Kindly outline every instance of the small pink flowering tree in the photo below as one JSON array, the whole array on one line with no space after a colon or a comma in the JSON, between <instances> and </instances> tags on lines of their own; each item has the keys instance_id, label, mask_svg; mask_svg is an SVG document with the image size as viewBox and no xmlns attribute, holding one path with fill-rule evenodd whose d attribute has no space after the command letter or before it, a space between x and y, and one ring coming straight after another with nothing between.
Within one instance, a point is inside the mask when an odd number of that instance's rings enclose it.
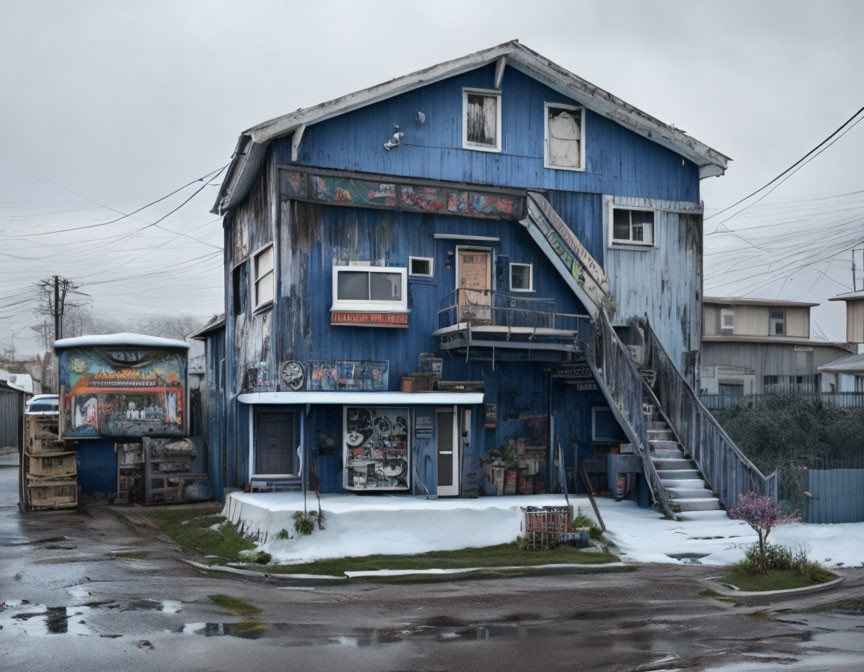
<instances>
[{"instance_id":1,"label":"small pink flowering tree","mask_svg":"<svg viewBox=\"0 0 864 672\"><path fill-rule=\"evenodd\" d=\"M774 526L801 521L797 510L790 514L783 514L777 502L771 496L760 496L753 492L747 494L738 494L738 505L728 510L730 518L743 520L757 533L760 564L763 574L768 572L766 552L767 539Z\"/></svg>"}]
</instances>

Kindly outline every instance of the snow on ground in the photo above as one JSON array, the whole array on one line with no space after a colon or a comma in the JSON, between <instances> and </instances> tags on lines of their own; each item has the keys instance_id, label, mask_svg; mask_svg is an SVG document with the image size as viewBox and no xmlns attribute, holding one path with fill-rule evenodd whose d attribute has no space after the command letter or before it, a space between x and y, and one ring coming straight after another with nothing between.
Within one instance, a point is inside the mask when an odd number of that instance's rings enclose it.
<instances>
[{"instance_id":1,"label":"snow on ground","mask_svg":"<svg viewBox=\"0 0 864 672\"><path fill-rule=\"evenodd\" d=\"M294 533L293 512L304 510L303 493L231 493L222 513L234 523L242 523L246 532L261 536L260 548L272 554L276 561L288 563L335 557L380 554L405 554L493 545L513 541L520 533L521 507L564 504L562 495L513 496L431 500L407 496L333 494L321 495L325 529L303 538ZM742 558L744 549L757 539L746 523L730 519L722 512L691 513L692 519L679 521L665 520L656 510L639 508L634 502L597 499L607 530L606 537L616 545L618 554L627 562L697 562L714 565L732 564ZM794 524L776 528L769 540L794 548L803 547L810 558L829 566L858 566L864 564L864 523L826 525ZM585 514L594 517L587 497L570 497L571 504ZM318 511L316 497L310 493L306 500L308 511ZM294 538L276 539L283 528Z\"/></svg>"}]
</instances>

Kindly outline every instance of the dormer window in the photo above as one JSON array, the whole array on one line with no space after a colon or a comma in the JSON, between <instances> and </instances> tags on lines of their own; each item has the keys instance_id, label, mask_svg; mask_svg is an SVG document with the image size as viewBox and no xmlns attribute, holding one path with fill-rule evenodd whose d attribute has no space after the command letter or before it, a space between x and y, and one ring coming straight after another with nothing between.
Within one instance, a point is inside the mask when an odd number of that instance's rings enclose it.
<instances>
[{"instance_id":1,"label":"dormer window","mask_svg":"<svg viewBox=\"0 0 864 672\"><path fill-rule=\"evenodd\" d=\"M463 89L463 148L484 151L501 152L501 92L477 89Z\"/></svg>"}]
</instances>

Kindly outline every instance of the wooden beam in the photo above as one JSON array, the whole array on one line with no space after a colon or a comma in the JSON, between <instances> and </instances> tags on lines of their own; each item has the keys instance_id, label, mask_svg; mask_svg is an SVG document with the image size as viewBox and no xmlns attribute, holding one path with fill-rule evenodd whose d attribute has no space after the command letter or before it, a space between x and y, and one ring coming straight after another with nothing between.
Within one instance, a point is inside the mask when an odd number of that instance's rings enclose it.
<instances>
[{"instance_id":1,"label":"wooden beam","mask_svg":"<svg viewBox=\"0 0 864 672\"><path fill-rule=\"evenodd\" d=\"M291 145L291 160L293 163L297 162L299 154L299 149L303 134L305 133L306 124L302 124L293 133Z\"/></svg>"},{"instance_id":2,"label":"wooden beam","mask_svg":"<svg viewBox=\"0 0 864 672\"><path fill-rule=\"evenodd\" d=\"M506 56L502 56L496 61L496 66L494 80L494 89L500 90L506 65Z\"/></svg>"}]
</instances>

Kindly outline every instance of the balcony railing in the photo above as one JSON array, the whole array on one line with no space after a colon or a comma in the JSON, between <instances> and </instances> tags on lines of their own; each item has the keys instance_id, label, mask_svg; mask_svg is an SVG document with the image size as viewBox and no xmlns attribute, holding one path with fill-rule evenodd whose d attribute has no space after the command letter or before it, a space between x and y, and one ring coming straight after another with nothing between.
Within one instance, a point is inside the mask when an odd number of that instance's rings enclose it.
<instances>
[{"instance_id":1,"label":"balcony railing","mask_svg":"<svg viewBox=\"0 0 864 672\"><path fill-rule=\"evenodd\" d=\"M589 320L589 316L577 314L557 312L555 298L545 298L527 297L512 293L490 290L480 290L460 288L448 295L442 302L438 322L439 329L456 325L467 324L474 328L491 327L506 327L515 329L556 330L577 332L580 327L580 323Z\"/></svg>"}]
</instances>

